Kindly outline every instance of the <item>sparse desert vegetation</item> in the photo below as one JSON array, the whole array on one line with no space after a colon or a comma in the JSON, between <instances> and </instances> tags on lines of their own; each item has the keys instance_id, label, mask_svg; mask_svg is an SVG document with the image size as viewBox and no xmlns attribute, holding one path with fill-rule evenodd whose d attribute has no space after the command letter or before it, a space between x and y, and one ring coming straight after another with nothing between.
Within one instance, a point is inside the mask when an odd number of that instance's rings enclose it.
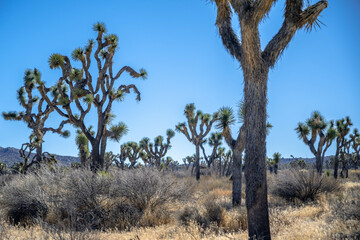
<instances>
[{"instance_id":1,"label":"sparse desert vegetation","mask_svg":"<svg viewBox=\"0 0 360 240\"><path fill-rule=\"evenodd\" d=\"M105 174L101 173L96 174L86 170L69 170L59 169L54 172L45 169L35 174L17 175L3 181L0 189L1 217L0 233L3 239L210 239L247 239L247 223L246 210L244 206L233 208L231 198L232 184L229 178L212 175L203 176L198 183L189 172L161 172L144 168L125 171L114 169ZM269 198L270 225L273 239L359 239L360 223L360 208L359 204L360 190L360 170L351 170L349 179L337 180L325 175L320 177L311 170L281 170L278 175L268 175L270 193ZM300 195L287 192L297 188ZM314 194L304 199L302 194ZM285 182L292 183L290 188Z\"/></svg>"}]
</instances>

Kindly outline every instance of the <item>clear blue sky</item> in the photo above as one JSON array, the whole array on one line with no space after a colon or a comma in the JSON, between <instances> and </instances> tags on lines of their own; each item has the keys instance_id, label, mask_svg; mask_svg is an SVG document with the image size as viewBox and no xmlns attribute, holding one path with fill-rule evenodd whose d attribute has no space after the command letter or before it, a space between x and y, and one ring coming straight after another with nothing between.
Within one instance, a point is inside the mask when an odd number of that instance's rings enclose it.
<instances>
[{"instance_id":1,"label":"clear blue sky","mask_svg":"<svg viewBox=\"0 0 360 240\"><path fill-rule=\"evenodd\" d=\"M0 111L21 110L16 98L16 90L22 85L24 69L36 67L40 70L48 86L54 84L60 75L60 70L50 70L47 61L51 53L70 55L73 49L86 44L88 39L97 37L90 27L97 21L104 21L109 32L119 35L119 49L115 58L115 69L127 64L136 69L145 68L149 75L147 80L135 80L124 74L120 81L126 83L135 82L142 94L142 101L137 103L134 95L128 95L125 101L114 105L114 112L117 116L116 121L124 121L131 130L120 142L137 141L146 136L152 139L159 134L164 135L167 128L174 129L176 124L185 120L183 113L184 106L188 103L194 102L197 108L212 114L222 106L231 106L235 108L237 103L243 96L243 78L239 63L232 59L223 46L215 26L216 10L214 5L204 0L194 0L172 1L166 0L98 1L23 1L1 0L0 5L0 70L1 74ZM338 1L330 0L328 8L324 11L320 20L326 24L322 29L308 33L303 30L298 32L269 76L268 105L269 120L274 126L267 139L267 151L269 156L278 151L285 157L293 156L312 157L311 151L297 138L294 129L299 121L304 121L313 110L319 110L328 120L341 118L348 115L352 118L355 126L360 128L360 69L359 65L360 49L360 4L359 0ZM29 131L24 122L13 122L0 119L0 147L19 147L28 140ZM77 155L73 127L67 126L73 134L67 140L48 132L45 138L44 150L63 155ZM281 26L285 0L278 2L260 28L263 48ZM180 162L184 156L194 154L194 147L178 132L172 142L173 147L168 154ZM109 141L108 150L119 152L119 144ZM49 121L49 125L54 125L61 120L57 115ZM334 151L332 147L327 153L332 155Z\"/></svg>"}]
</instances>

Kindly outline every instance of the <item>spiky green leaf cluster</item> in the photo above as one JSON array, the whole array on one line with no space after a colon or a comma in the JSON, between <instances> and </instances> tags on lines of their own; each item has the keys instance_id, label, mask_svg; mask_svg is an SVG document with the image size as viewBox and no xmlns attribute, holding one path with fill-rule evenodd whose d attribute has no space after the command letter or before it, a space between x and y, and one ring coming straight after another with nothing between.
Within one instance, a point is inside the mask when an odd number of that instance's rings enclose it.
<instances>
[{"instance_id":1,"label":"spiky green leaf cluster","mask_svg":"<svg viewBox=\"0 0 360 240\"><path fill-rule=\"evenodd\" d=\"M25 95L25 91L24 87L21 87L17 92L17 98L19 102L21 105L25 105L27 104Z\"/></svg>"},{"instance_id":2,"label":"spiky green leaf cluster","mask_svg":"<svg viewBox=\"0 0 360 240\"><path fill-rule=\"evenodd\" d=\"M75 61L81 61L83 59L84 55L84 50L81 48L79 47L75 49L71 54L72 59Z\"/></svg>"},{"instance_id":3,"label":"spiky green leaf cluster","mask_svg":"<svg viewBox=\"0 0 360 240\"><path fill-rule=\"evenodd\" d=\"M297 132L299 138L301 139L305 136L307 136L310 132L310 130L308 126L302 123L298 123L298 127L296 128L295 129L296 133Z\"/></svg>"},{"instance_id":4,"label":"spiky green leaf cluster","mask_svg":"<svg viewBox=\"0 0 360 240\"><path fill-rule=\"evenodd\" d=\"M113 125L109 128L111 129L109 129L112 134L110 135L110 139L111 139L118 142L124 135L128 133L128 129L125 123L121 122L117 123L119 124Z\"/></svg>"},{"instance_id":5,"label":"spiky green leaf cluster","mask_svg":"<svg viewBox=\"0 0 360 240\"><path fill-rule=\"evenodd\" d=\"M148 76L148 75L147 71L143 68L141 68L140 71L139 70L141 76L143 80L146 80Z\"/></svg>"},{"instance_id":6,"label":"spiky green leaf cluster","mask_svg":"<svg viewBox=\"0 0 360 240\"><path fill-rule=\"evenodd\" d=\"M308 126L313 130L319 131L320 130L324 130L327 126L327 124L325 120L322 115L318 111L314 111L312 114L312 115L306 122L307 126Z\"/></svg>"},{"instance_id":7,"label":"spiky green leaf cluster","mask_svg":"<svg viewBox=\"0 0 360 240\"><path fill-rule=\"evenodd\" d=\"M29 89L33 89L36 85L37 84L41 85L44 83L41 80L41 74L36 68L33 70L27 69L24 74L24 86Z\"/></svg>"},{"instance_id":8,"label":"spiky green leaf cluster","mask_svg":"<svg viewBox=\"0 0 360 240\"><path fill-rule=\"evenodd\" d=\"M60 94L58 102L59 104L64 106L70 104L70 100L66 97L64 97L61 95Z\"/></svg>"},{"instance_id":9,"label":"spiky green leaf cluster","mask_svg":"<svg viewBox=\"0 0 360 240\"><path fill-rule=\"evenodd\" d=\"M62 83L59 89L59 84L57 84L50 89L51 93L53 97L60 97L61 93L60 94L60 90L65 94L67 94L68 90L68 88L66 84Z\"/></svg>"},{"instance_id":10,"label":"spiky green leaf cluster","mask_svg":"<svg viewBox=\"0 0 360 240\"><path fill-rule=\"evenodd\" d=\"M150 139L146 137L144 137L140 142L140 147L143 148L147 147L149 145Z\"/></svg>"},{"instance_id":11,"label":"spiky green leaf cluster","mask_svg":"<svg viewBox=\"0 0 360 240\"><path fill-rule=\"evenodd\" d=\"M277 152L273 154L273 160L275 164L278 164L279 163L281 158L281 154L278 152Z\"/></svg>"},{"instance_id":12,"label":"spiky green leaf cluster","mask_svg":"<svg viewBox=\"0 0 360 240\"><path fill-rule=\"evenodd\" d=\"M222 135L222 133L220 132L214 132L216 133L211 133L210 137L209 138L209 145L213 147L213 146L217 145L221 145Z\"/></svg>"},{"instance_id":13,"label":"spiky green leaf cluster","mask_svg":"<svg viewBox=\"0 0 360 240\"><path fill-rule=\"evenodd\" d=\"M164 138L163 140L163 136L159 135L160 136L157 136L154 140L155 145L157 146L162 145Z\"/></svg>"},{"instance_id":14,"label":"spiky green leaf cluster","mask_svg":"<svg viewBox=\"0 0 360 240\"><path fill-rule=\"evenodd\" d=\"M98 22L93 25L93 30L96 31L104 33L106 32L106 28L104 23L102 22Z\"/></svg>"},{"instance_id":15,"label":"spiky green leaf cluster","mask_svg":"<svg viewBox=\"0 0 360 240\"><path fill-rule=\"evenodd\" d=\"M2 115L5 120L21 120L24 115L24 113L22 112L18 113L14 111L10 111L12 112L2 112Z\"/></svg>"},{"instance_id":16,"label":"spiky green leaf cluster","mask_svg":"<svg viewBox=\"0 0 360 240\"><path fill-rule=\"evenodd\" d=\"M90 104L94 101L94 98L92 94L89 94L85 95L82 99L85 103Z\"/></svg>"},{"instance_id":17,"label":"spiky green leaf cluster","mask_svg":"<svg viewBox=\"0 0 360 240\"><path fill-rule=\"evenodd\" d=\"M219 113L218 120L216 126L217 129L223 129L227 127L230 127L235 121L235 119L232 108L228 107L223 107L217 112Z\"/></svg>"},{"instance_id":18,"label":"spiky green leaf cluster","mask_svg":"<svg viewBox=\"0 0 360 240\"><path fill-rule=\"evenodd\" d=\"M70 80L73 81L77 81L82 79L83 77L83 69L72 68L70 74Z\"/></svg>"},{"instance_id":19,"label":"spiky green leaf cluster","mask_svg":"<svg viewBox=\"0 0 360 240\"><path fill-rule=\"evenodd\" d=\"M61 134L62 137L67 138L70 136L70 131L66 130L64 131L62 131Z\"/></svg>"},{"instance_id":20,"label":"spiky green leaf cluster","mask_svg":"<svg viewBox=\"0 0 360 240\"><path fill-rule=\"evenodd\" d=\"M59 54L55 54L57 53L53 54L49 57L49 58L48 62L50 67L50 69L55 69L53 68L57 69L61 67L62 65L63 67L64 61L65 61L63 56Z\"/></svg>"},{"instance_id":21,"label":"spiky green leaf cluster","mask_svg":"<svg viewBox=\"0 0 360 240\"><path fill-rule=\"evenodd\" d=\"M168 129L166 132L167 137L170 138L174 137L175 133L172 129Z\"/></svg>"}]
</instances>

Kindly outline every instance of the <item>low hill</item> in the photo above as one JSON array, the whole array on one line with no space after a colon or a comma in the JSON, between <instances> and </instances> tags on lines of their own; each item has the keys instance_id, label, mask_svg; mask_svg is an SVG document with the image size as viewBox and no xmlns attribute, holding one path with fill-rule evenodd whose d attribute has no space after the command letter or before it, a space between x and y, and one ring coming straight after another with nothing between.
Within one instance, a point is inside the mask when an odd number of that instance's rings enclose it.
<instances>
[{"instance_id":1,"label":"low hill","mask_svg":"<svg viewBox=\"0 0 360 240\"><path fill-rule=\"evenodd\" d=\"M18 162L22 162L24 160L20 157L19 150L19 149L11 147L7 147L7 148L0 147L0 162L7 164L7 166L11 167L14 163ZM55 157L60 165L64 165L69 166L74 162L80 162L80 161L78 157L68 156L55 155ZM31 157L35 156L35 154L31 154Z\"/></svg>"}]
</instances>

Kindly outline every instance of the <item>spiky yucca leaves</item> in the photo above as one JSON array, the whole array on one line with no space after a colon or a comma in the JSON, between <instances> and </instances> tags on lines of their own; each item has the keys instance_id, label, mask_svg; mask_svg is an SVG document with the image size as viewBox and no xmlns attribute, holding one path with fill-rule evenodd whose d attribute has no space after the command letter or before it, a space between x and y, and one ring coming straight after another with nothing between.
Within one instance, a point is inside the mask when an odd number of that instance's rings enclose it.
<instances>
[{"instance_id":1,"label":"spiky yucca leaves","mask_svg":"<svg viewBox=\"0 0 360 240\"><path fill-rule=\"evenodd\" d=\"M246 138L245 143L246 154L245 157L246 201L247 199L248 232L249 238L266 239L271 239L269 221L265 162L266 154L266 135L267 81L270 68L274 67L279 57L284 51L298 30L304 28L309 30L318 24L318 18L320 14L328 5L328 1L322 0L317 3L304 8L304 0L288 0L284 1L284 20L279 30L263 49L261 44L259 25L262 21L269 13L276 0L256 0L251 1L243 0L211 0L217 5L217 11L216 24L223 44L230 54L233 57L239 62L243 71L244 81L244 110L245 114L244 121ZM238 35L239 30L234 28L233 14L240 28L240 34Z\"/></svg>"},{"instance_id":2,"label":"spiky yucca leaves","mask_svg":"<svg viewBox=\"0 0 360 240\"><path fill-rule=\"evenodd\" d=\"M171 147L171 139L174 137L175 133L173 130L169 129L166 132L166 142L164 142L164 137L159 135L154 139L154 143L151 143L149 138L146 137L141 140L139 146L144 150L146 154L143 153L141 158L142 158L145 164L149 164L154 166L160 170L161 168L161 161L163 157L167 154L167 152Z\"/></svg>"},{"instance_id":3,"label":"spiky yucca leaves","mask_svg":"<svg viewBox=\"0 0 360 240\"><path fill-rule=\"evenodd\" d=\"M280 164L281 154L278 152L277 152L273 154L273 160L272 158L273 165L274 173L277 174L278 168L279 162Z\"/></svg>"},{"instance_id":4,"label":"spiky yucca leaves","mask_svg":"<svg viewBox=\"0 0 360 240\"><path fill-rule=\"evenodd\" d=\"M104 23L98 22L93 25L93 30L97 32L96 41L90 39L86 46L76 48L71 54L71 58L61 54L52 54L49 59L49 65L51 69L61 69L62 74L55 86L52 89L52 94L58 98L56 102L49 101L45 86L42 87L40 93L47 103L53 107L59 114L81 130L88 140L91 145L91 149L92 169L95 171L104 169L104 157L108 138L118 141L125 132L124 125L117 125L111 126L106 119L111 112L114 101L122 101L126 93L134 92L138 101L140 100L140 93L134 84L126 85L116 85L119 79L125 71L133 78L141 78L145 79L147 76L146 70L142 69L138 72L126 65L114 73L113 62L114 56L118 47L118 37L114 34L105 34L106 30ZM97 130L95 135L90 134L89 130L85 122L85 118L91 111L93 106L97 115ZM96 76L90 72L92 59L93 57L95 61L97 72ZM72 60L81 66L75 68L72 65Z\"/></svg>"},{"instance_id":5,"label":"spiky yucca leaves","mask_svg":"<svg viewBox=\"0 0 360 240\"><path fill-rule=\"evenodd\" d=\"M89 146L89 142L85 135L84 136L83 132L78 129L76 132L77 134L75 140L77 146L79 151L79 155L81 163L81 166L85 168L89 166L89 159L90 155Z\"/></svg>"},{"instance_id":6,"label":"spiky yucca leaves","mask_svg":"<svg viewBox=\"0 0 360 240\"><path fill-rule=\"evenodd\" d=\"M70 133L69 131L64 131L62 127L70 121L62 121L58 128L45 127L45 123L49 116L54 110L54 108L46 102L44 98L36 96L37 91L39 87L43 87L43 83L41 79L41 74L35 67L34 71L29 69L25 71L23 81L23 85L17 92L17 98L20 104L24 109L24 111L17 112L13 111L7 112L3 112L2 114L5 120L24 121L27 125L32 131L31 135L35 139L25 144L29 145L31 143L32 146L35 146L36 152L36 160L39 164L42 162L50 162L48 161L43 161L42 144L44 136L47 132L51 132L56 133L63 137L68 137ZM52 102L56 102L58 97L54 95ZM24 171L26 172L27 164L24 163L23 166ZM49 92L51 89L44 89L44 91Z\"/></svg>"},{"instance_id":7,"label":"spiky yucca leaves","mask_svg":"<svg viewBox=\"0 0 360 240\"><path fill-rule=\"evenodd\" d=\"M316 168L318 173L322 174L323 162L326 152L331 145L336 136L336 130L334 129L334 125L333 121L330 121L330 124L326 122L324 118L318 111L314 111L309 119L307 119L306 123L298 123L298 127L294 129L297 133L299 138L302 139L305 144L309 146L311 152L315 155L316 161ZM317 148L315 147L315 143L318 137L319 137Z\"/></svg>"},{"instance_id":8,"label":"spiky yucca leaves","mask_svg":"<svg viewBox=\"0 0 360 240\"><path fill-rule=\"evenodd\" d=\"M183 133L187 137L188 141L195 145L196 151L196 158L195 162L196 172L196 179L199 180L200 178L200 148L211 129L213 124L218 118L218 114L217 112L212 115L204 113L200 111L195 112L195 107L194 102L186 105L184 110L184 114L188 122L180 123L176 124L176 131Z\"/></svg>"},{"instance_id":9,"label":"spiky yucca leaves","mask_svg":"<svg viewBox=\"0 0 360 240\"><path fill-rule=\"evenodd\" d=\"M353 124L350 118L348 116L346 117L336 121L335 125L336 129L336 150L334 160L334 178L338 177L339 157L340 152L343 151L346 144L346 137L349 133L350 132L350 128Z\"/></svg>"},{"instance_id":10,"label":"spiky yucca leaves","mask_svg":"<svg viewBox=\"0 0 360 240\"><path fill-rule=\"evenodd\" d=\"M112 140L119 142L122 137L128 133L128 129L125 123L121 122L117 123L119 124L114 125L113 124L107 132L107 136Z\"/></svg>"}]
</instances>

